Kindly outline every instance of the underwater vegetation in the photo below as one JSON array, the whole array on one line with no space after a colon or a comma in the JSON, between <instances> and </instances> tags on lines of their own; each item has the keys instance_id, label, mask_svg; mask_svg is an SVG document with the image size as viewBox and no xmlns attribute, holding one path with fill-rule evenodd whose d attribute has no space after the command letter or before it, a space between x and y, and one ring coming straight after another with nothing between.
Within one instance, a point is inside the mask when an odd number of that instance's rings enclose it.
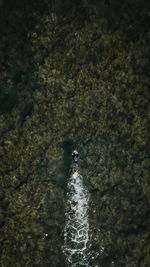
<instances>
[{"instance_id":1,"label":"underwater vegetation","mask_svg":"<svg viewBox=\"0 0 150 267\"><path fill-rule=\"evenodd\" d=\"M150 155L149 132L150 110L149 103L150 65L149 60L150 20L148 11L150 7L149 1L134 0L121 1L117 0L97 1L47 1L10 1L0 1L0 33L1 37L0 48L0 66L1 70L0 81L0 199L0 241L1 245L0 256L0 266L65 266L65 259L62 251L63 241L63 231L65 224L66 192L67 180L70 174L71 158L71 152L76 146L80 154L80 167L84 181L90 193L89 206L89 225L91 233L91 249L93 256L89 261L91 266L109 267L110 266L145 267L150 265L149 217L150 195L149 159Z\"/></svg>"}]
</instances>

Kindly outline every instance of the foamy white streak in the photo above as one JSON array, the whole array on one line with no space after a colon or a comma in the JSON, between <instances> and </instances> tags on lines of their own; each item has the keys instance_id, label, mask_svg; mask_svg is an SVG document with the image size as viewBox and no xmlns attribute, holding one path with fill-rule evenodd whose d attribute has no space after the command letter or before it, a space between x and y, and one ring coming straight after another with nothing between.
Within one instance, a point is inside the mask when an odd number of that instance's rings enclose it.
<instances>
[{"instance_id":1,"label":"foamy white streak","mask_svg":"<svg viewBox=\"0 0 150 267\"><path fill-rule=\"evenodd\" d=\"M88 209L89 194L86 189L83 185L82 176L77 172L75 172L70 178L68 184L68 192L67 196L68 196L66 212L65 214L66 218L66 225L64 231L64 246L63 250L66 257L67 264L72 267L79 266L89 266L87 258L87 245L89 238L88 234L89 230L88 215L87 213Z\"/></svg>"}]
</instances>

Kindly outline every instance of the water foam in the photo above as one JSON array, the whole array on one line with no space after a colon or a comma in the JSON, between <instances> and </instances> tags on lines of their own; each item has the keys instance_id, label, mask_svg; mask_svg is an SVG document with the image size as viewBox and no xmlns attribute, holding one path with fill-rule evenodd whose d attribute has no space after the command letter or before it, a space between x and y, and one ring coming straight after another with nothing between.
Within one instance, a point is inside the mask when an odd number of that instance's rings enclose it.
<instances>
[{"instance_id":1,"label":"water foam","mask_svg":"<svg viewBox=\"0 0 150 267\"><path fill-rule=\"evenodd\" d=\"M75 172L69 179L68 183L67 206L65 215L66 217L66 223L64 231L64 246L63 250L66 257L67 265L68 266L74 267L79 266L89 266L88 261L88 248L87 248L89 237L88 209L89 195L89 194L86 188L85 187L84 188L82 175L81 175L77 172Z\"/></svg>"}]
</instances>

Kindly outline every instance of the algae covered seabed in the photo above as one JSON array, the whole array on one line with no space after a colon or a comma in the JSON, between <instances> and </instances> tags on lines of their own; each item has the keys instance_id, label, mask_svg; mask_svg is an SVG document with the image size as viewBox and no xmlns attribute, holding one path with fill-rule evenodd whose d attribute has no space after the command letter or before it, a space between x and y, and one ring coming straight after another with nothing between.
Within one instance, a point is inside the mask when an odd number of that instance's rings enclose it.
<instances>
[{"instance_id":1,"label":"algae covered seabed","mask_svg":"<svg viewBox=\"0 0 150 267\"><path fill-rule=\"evenodd\" d=\"M120 267L145 267L150 265L150 174L150 149L149 138L150 108L149 104L150 98L149 88L150 82L150 26L149 1L132 0L82 1L57 0L29 1L4 1L0 0L0 67L1 71L0 80L0 227L0 265L4 267L11 266L48 266L57 267L66 266L65 259L62 251L63 241L63 231L65 224L65 217L67 182L71 165L70 156L72 150L75 146L80 152L80 163L85 184L90 193L89 210L89 222L91 234L91 255L89 259L90 266L107 267L111 266Z\"/></svg>"}]
</instances>

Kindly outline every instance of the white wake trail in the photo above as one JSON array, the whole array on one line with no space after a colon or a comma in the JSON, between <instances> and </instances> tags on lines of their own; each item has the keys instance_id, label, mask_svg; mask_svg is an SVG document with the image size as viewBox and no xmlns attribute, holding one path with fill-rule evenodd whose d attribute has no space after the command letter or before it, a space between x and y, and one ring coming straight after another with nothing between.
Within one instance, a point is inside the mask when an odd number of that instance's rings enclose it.
<instances>
[{"instance_id":1,"label":"white wake trail","mask_svg":"<svg viewBox=\"0 0 150 267\"><path fill-rule=\"evenodd\" d=\"M63 250L66 257L67 265L68 266L74 267L79 266L87 266L89 267L88 260L88 248L87 248L89 237L88 209L89 195L88 190L84 187L83 183L83 179L81 175L77 172L75 172L69 179L68 185L67 202L67 206L65 215L66 217L66 223L64 231L64 246Z\"/></svg>"}]
</instances>

